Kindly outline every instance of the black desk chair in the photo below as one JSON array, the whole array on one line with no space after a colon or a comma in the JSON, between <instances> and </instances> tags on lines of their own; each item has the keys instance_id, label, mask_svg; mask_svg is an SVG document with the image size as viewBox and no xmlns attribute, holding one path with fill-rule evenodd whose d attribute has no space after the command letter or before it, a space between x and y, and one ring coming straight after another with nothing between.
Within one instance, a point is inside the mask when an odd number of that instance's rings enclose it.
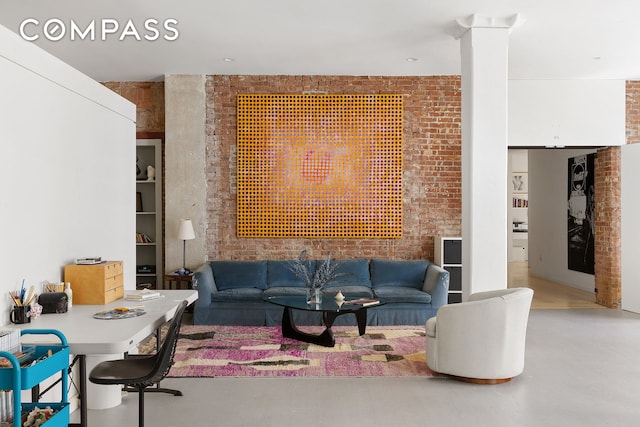
<instances>
[{"instance_id":1,"label":"black desk chair","mask_svg":"<svg viewBox=\"0 0 640 427\"><path fill-rule=\"evenodd\" d=\"M178 338L181 321L187 305L187 301L183 301L177 309L169 327L164 341L156 354L102 362L95 366L89 374L89 379L92 383L107 385L123 385L135 389L139 394L139 427L144 427L144 390L158 383L168 374L173 362L173 358Z\"/></svg>"}]
</instances>

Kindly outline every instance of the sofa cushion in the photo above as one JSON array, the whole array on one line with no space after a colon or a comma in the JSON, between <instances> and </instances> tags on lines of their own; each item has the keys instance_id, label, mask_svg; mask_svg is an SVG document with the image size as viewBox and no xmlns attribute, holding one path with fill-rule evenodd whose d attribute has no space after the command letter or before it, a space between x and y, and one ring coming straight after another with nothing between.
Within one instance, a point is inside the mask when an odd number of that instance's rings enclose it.
<instances>
[{"instance_id":1,"label":"sofa cushion","mask_svg":"<svg viewBox=\"0 0 640 427\"><path fill-rule=\"evenodd\" d=\"M410 287L418 289L422 289L425 278L426 272L429 262L425 260L394 260L372 259L370 264L371 280L372 286L375 290L380 287Z\"/></svg>"},{"instance_id":2,"label":"sofa cushion","mask_svg":"<svg viewBox=\"0 0 640 427\"><path fill-rule=\"evenodd\" d=\"M324 287L329 289L334 288L344 289L349 286L360 286L371 287L371 283L369 273L368 259L355 259L353 260L343 260L337 261L339 265L337 269L338 277L328 282ZM316 263L316 268L320 268L324 260L318 260Z\"/></svg>"},{"instance_id":3,"label":"sofa cushion","mask_svg":"<svg viewBox=\"0 0 640 427\"><path fill-rule=\"evenodd\" d=\"M263 297L263 292L261 289L245 287L246 288L235 288L227 289L212 293L212 297L211 298L212 302L249 302L262 301Z\"/></svg>"},{"instance_id":4,"label":"sofa cushion","mask_svg":"<svg viewBox=\"0 0 640 427\"><path fill-rule=\"evenodd\" d=\"M263 292L264 297L281 296L306 296L306 287L292 286L277 286L271 287L271 286Z\"/></svg>"},{"instance_id":5,"label":"sofa cushion","mask_svg":"<svg viewBox=\"0 0 640 427\"><path fill-rule=\"evenodd\" d=\"M386 286L375 288L375 295L386 302L398 302L431 304L431 295L413 287L391 286Z\"/></svg>"},{"instance_id":6,"label":"sofa cushion","mask_svg":"<svg viewBox=\"0 0 640 427\"><path fill-rule=\"evenodd\" d=\"M343 295L348 299L365 297L368 298L373 298L374 295L371 288L364 286L344 286L346 287L339 288L323 289L323 298L328 298L333 299L338 291L342 291ZM264 291L264 297L279 296L306 296L306 288L294 287L270 287Z\"/></svg>"},{"instance_id":7,"label":"sofa cushion","mask_svg":"<svg viewBox=\"0 0 640 427\"><path fill-rule=\"evenodd\" d=\"M305 282L297 277L289 268L289 266L292 261L279 261L269 260L267 263L267 288L278 287L306 287ZM311 275L313 275L315 271L315 260L307 260L306 262L307 268Z\"/></svg>"},{"instance_id":8,"label":"sofa cushion","mask_svg":"<svg viewBox=\"0 0 640 427\"><path fill-rule=\"evenodd\" d=\"M267 280L267 261L212 261L211 264L216 285L219 291L222 290L240 288L250 288L265 289Z\"/></svg>"}]
</instances>

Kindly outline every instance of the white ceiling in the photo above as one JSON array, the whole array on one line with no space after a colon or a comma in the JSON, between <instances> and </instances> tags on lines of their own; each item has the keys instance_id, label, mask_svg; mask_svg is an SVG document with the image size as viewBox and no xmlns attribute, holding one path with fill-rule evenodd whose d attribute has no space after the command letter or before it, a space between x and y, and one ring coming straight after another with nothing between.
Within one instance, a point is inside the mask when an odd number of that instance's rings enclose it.
<instances>
[{"instance_id":1,"label":"white ceiling","mask_svg":"<svg viewBox=\"0 0 640 427\"><path fill-rule=\"evenodd\" d=\"M1 0L0 5L0 24L17 33L25 18L39 19L40 27L28 26L29 34L41 34L44 21L57 17L65 23L67 34L61 41L49 42L42 36L35 43L96 80L103 81L138 81L161 80L164 74L398 75L443 75L460 74L459 41L452 36L456 21L475 13L500 18L520 13L526 22L511 32L509 52L509 76L513 79L640 79L640 0L275 0L112 0L98 3L82 0ZM124 41L118 41L121 30L104 41L98 40L70 40L68 35L72 19L82 30L93 20L115 19L122 29L131 19L141 36L145 36L144 22L148 19L177 19L178 40L137 41L132 35ZM417 58L413 63L406 58Z\"/></svg>"}]
</instances>

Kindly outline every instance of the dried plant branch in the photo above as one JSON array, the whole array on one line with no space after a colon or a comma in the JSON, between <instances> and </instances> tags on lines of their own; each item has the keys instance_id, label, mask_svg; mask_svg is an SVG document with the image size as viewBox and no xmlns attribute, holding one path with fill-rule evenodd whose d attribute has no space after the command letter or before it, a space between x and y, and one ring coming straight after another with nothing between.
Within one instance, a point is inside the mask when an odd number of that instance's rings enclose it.
<instances>
[{"instance_id":1,"label":"dried plant branch","mask_svg":"<svg viewBox=\"0 0 640 427\"><path fill-rule=\"evenodd\" d=\"M319 289L323 287L329 282L345 274L343 273L338 273L338 269L341 263L331 259L331 254L328 255L327 259L320 264L312 273L310 270L310 264L307 258L307 251L303 250L297 259L288 263L287 266L294 274L299 279L303 281L308 288L315 288Z\"/></svg>"}]
</instances>

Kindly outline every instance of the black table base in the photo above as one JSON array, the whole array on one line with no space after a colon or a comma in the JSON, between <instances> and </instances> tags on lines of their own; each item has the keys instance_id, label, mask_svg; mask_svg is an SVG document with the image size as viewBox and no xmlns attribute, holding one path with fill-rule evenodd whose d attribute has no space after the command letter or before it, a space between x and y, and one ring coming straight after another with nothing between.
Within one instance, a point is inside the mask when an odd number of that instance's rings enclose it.
<instances>
[{"instance_id":1,"label":"black table base","mask_svg":"<svg viewBox=\"0 0 640 427\"><path fill-rule=\"evenodd\" d=\"M298 329L293 321L292 308L285 306L282 321L282 332L284 337L327 347L335 347L335 339L331 328L336 318L341 315L346 314L355 314L360 335L365 335L366 327L367 311L365 307L358 310L351 311L333 312L327 311L323 312L323 322L326 329L321 334L317 335L306 333Z\"/></svg>"}]
</instances>

